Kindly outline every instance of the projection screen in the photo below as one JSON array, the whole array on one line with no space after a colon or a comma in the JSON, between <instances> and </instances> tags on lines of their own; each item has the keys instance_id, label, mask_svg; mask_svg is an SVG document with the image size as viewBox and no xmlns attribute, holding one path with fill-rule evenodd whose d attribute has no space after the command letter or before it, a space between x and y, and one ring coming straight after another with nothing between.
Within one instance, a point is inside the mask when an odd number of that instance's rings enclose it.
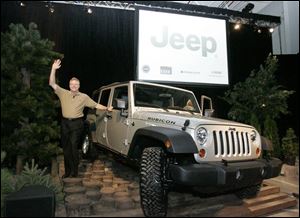
<instances>
[{"instance_id":1,"label":"projection screen","mask_svg":"<svg viewBox=\"0 0 300 218\"><path fill-rule=\"evenodd\" d=\"M138 13L138 17L137 70L137 79L143 81L159 81L171 83L187 83L229 85L228 70L226 20L220 19L178 14L139 9Z\"/></svg>"}]
</instances>

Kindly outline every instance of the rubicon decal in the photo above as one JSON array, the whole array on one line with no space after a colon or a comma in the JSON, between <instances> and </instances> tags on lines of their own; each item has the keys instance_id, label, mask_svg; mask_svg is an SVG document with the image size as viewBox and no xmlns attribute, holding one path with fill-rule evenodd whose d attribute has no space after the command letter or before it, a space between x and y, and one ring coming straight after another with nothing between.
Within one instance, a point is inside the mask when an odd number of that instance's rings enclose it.
<instances>
[{"instance_id":1,"label":"rubicon decal","mask_svg":"<svg viewBox=\"0 0 300 218\"><path fill-rule=\"evenodd\" d=\"M148 120L152 121L166 124L170 124L174 125L177 123L175 121L163 119L151 117L148 117Z\"/></svg>"}]
</instances>

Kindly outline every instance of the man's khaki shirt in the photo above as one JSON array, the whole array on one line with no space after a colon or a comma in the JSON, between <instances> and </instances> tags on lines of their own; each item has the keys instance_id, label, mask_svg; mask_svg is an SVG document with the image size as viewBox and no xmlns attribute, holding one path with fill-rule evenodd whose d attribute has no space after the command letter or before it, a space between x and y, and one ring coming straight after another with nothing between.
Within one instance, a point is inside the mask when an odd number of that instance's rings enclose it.
<instances>
[{"instance_id":1,"label":"man's khaki shirt","mask_svg":"<svg viewBox=\"0 0 300 218\"><path fill-rule=\"evenodd\" d=\"M83 111L84 107L95 108L97 104L96 102L92 100L89 96L83 93L79 92L74 96L71 92L71 91L64 89L57 85L55 92L59 98L61 103L62 113L63 117L66 118L77 118L82 117L84 116Z\"/></svg>"}]
</instances>

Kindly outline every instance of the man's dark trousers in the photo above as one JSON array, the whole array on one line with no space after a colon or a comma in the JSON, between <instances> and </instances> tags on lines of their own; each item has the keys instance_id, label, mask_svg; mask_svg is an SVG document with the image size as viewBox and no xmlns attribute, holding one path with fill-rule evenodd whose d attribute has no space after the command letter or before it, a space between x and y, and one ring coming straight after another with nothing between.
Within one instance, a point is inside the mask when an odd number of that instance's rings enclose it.
<instances>
[{"instance_id":1,"label":"man's dark trousers","mask_svg":"<svg viewBox=\"0 0 300 218\"><path fill-rule=\"evenodd\" d=\"M73 119L62 118L61 129L61 141L64 154L65 176L66 177L73 176L71 177L76 177L78 176L79 154L78 149L82 140L82 136L84 127L84 123L83 118L79 118Z\"/></svg>"}]
</instances>

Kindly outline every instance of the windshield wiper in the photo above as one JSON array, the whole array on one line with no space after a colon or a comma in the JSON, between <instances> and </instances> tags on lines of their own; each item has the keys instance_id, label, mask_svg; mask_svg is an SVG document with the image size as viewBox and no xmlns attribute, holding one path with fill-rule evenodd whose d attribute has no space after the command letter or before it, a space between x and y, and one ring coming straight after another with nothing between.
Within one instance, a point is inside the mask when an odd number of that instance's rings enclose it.
<instances>
[{"instance_id":1,"label":"windshield wiper","mask_svg":"<svg viewBox=\"0 0 300 218\"><path fill-rule=\"evenodd\" d=\"M184 110L182 107L178 106L168 106L168 109L173 109Z\"/></svg>"},{"instance_id":2,"label":"windshield wiper","mask_svg":"<svg viewBox=\"0 0 300 218\"><path fill-rule=\"evenodd\" d=\"M168 109L176 109L182 111L187 111L194 115L194 112L190 110L187 110L179 106L168 106Z\"/></svg>"},{"instance_id":3,"label":"windshield wiper","mask_svg":"<svg viewBox=\"0 0 300 218\"><path fill-rule=\"evenodd\" d=\"M144 103L140 103L135 106L144 106L151 107L160 108L168 112L170 111L166 108L160 106L156 104L147 103L143 102Z\"/></svg>"}]
</instances>

